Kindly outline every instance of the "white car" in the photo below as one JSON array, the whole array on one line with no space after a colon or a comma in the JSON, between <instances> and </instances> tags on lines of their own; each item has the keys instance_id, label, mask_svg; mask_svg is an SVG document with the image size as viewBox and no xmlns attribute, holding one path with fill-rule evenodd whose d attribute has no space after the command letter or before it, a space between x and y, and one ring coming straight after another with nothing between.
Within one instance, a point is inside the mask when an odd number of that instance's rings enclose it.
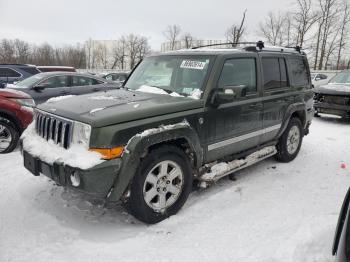
<instances>
[{"instance_id":1,"label":"white car","mask_svg":"<svg viewBox=\"0 0 350 262\"><path fill-rule=\"evenodd\" d=\"M317 87L322 85L326 85L330 79L331 77L325 74L317 73L311 73L312 86Z\"/></svg>"}]
</instances>

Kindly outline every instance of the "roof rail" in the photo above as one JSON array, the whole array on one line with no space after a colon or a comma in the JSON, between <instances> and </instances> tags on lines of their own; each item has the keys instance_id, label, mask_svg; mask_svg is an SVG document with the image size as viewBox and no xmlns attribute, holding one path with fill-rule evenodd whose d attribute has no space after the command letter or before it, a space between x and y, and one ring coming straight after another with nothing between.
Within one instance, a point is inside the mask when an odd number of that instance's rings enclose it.
<instances>
[{"instance_id":1,"label":"roof rail","mask_svg":"<svg viewBox=\"0 0 350 262\"><path fill-rule=\"evenodd\" d=\"M4 65L8 66L12 65L10 66L22 66L35 67L35 65L29 64L23 64L9 63L0 63L0 66Z\"/></svg>"},{"instance_id":2,"label":"roof rail","mask_svg":"<svg viewBox=\"0 0 350 262\"><path fill-rule=\"evenodd\" d=\"M275 46L266 46L265 48L265 43L261 40L257 42L230 42L214 44L193 47L190 49L197 49L205 47L218 46L230 46L234 48L238 45L252 45L244 47L242 48L246 51L250 51L254 52L259 51L282 52L295 52L302 53L302 48L299 46L292 47L290 46L283 47Z\"/></svg>"}]
</instances>

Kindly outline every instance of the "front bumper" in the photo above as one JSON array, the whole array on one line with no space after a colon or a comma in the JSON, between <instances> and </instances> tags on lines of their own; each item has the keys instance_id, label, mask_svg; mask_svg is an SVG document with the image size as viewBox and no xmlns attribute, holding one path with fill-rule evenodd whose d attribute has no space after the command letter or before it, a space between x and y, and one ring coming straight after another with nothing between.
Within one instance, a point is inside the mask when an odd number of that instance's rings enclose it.
<instances>
[{"instance_id":1,"label":"front bumper","mask_svg":"<svg viewBox=\"0 0 350 262\"><path fill-rule=\"evenodd\" d=\"M24 166L35 176L42 174L46 176L62 186L69 187L81 192L100 198L106 198L113 186L115 179L119 172L121 167L121 159L115 159L107 161L85 170L71 167L62 163L48 164L38 158L34 157L27 152L23 151ZM79 183L72 183L71 177L72 175L79 176Z\"/></svg>"},{"instance_id":2,"label":"front bumper","mask_svg":"<svg viewBox=\"0 0 350 262\"><path fill-rule=\"evenodd\" d=\"M343 117L350 117L350 105L339 105L330 103L322 102L315 102L314 105L314 107L317 113L320 113L331 114Z\"/></svg>"}]
</instances>

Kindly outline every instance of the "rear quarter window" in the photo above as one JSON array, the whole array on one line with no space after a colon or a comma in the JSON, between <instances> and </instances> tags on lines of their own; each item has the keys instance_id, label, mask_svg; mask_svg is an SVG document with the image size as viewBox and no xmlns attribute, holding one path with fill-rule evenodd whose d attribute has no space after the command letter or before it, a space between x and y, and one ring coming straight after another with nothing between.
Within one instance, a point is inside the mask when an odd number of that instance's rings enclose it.
<instances>
[{"instance_id":1,"label":"rear quarter window","mask_svg":"<svg viewBox=\"0 0 350 262\"><path fill-rule=\"evenodd\" d=\"M306 59L300 56L298 57L290 57L289 60L290 71L294 86L309 86L310 82L309 81L309 76L307 63Z\"/></svg>"}]
</instances>

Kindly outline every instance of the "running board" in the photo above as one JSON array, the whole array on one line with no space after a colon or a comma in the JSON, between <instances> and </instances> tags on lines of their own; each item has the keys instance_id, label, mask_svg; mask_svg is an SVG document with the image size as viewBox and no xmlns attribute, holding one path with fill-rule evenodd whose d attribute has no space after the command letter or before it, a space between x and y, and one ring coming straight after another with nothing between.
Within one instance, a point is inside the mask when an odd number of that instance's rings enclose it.
<instances>
[{"instance_id":1,"label":"running board","mask_svg":"<svg viewBox=\"0 0 350 262\"><path fill-rule=\"evenodd\" d=\"M209 172L205 173L199 177L200 187L207 188L208 184L213 183L222 178L237 171L250 166L274 155L277 153L276 146L268 146L249 155L242 159L234 160L230 162L223 162L217 163L211 166Z\"/></svg>"}]
</instances>

